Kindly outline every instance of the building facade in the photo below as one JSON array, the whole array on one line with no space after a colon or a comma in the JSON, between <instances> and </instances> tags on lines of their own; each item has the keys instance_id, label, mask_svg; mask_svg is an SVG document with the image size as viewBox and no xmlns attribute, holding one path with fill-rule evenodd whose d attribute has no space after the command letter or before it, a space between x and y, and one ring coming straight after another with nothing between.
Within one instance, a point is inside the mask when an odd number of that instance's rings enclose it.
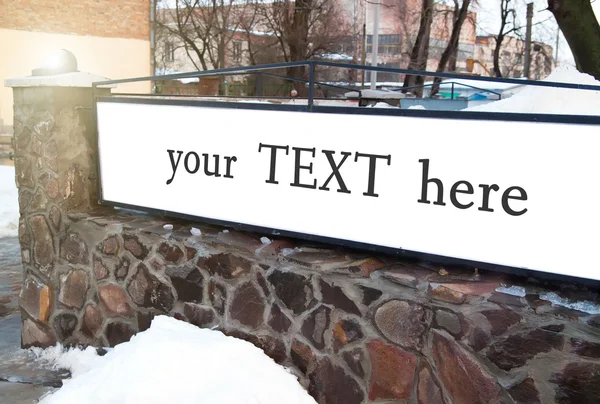
<instances>
[{"instance_id":1,"label":"building facade","mask_svg":"<svg viewBox=\"0 0 600 404\"><path fill-rule=\"evenodd\" d=\"M79 70L93 73L113 79L149 75L151 70L150 27L150 0L58 0L0 0L0 81L19 76L40 66L44 60L55 51L66 48L77 57ZM0 132L12 133L13 113L12 90L0 85ZM124 92L141 92L150 90L150 83L130 84L117 90Z\"/></svg>"},{"instance_id":2,"label":"building facade","mask_svg":"<svg viewBox=\"0 0 600 404\"><path fill-rule=\"evenodd\" d=\"M506 36L502 43L499 56L499 64L502 77L508 77L519 78L524 76L525 41L516 37ZM476 40L475 51L473 57L474 62L473 73L484 76L495 75L493 59L493 56L496 45L496 36L478 36ZM536 80L542 79L549 75L554 67L553 47L547 44L533 41L531 47L530 78Z\"/></svg>"},{"instance_id":3,"label":"building facade","mask_svg":"<svg viewBox=\"0 0 600 404\"><path fill-rule=\"evenodd\" d=\"M379 8L379 37L378 64L383 66L399 68L406 68L410 60L410 55L419 29L422 0L381 0ZM437 69L441 56L449 41L453 25L453 7L435 2L430 33L429 54L427 65L427 70L433 71ZM469 12L461 30L458 49L456 70L461 73L466 71L466 61L473 53L476 37L476 27L477 13ZM366 22L367 63L371 61L373 27L376 7L373 3L368 3L363 17ZM348 2L354 2L358 0L344 0Z\"/></svg>"}]
</instances>

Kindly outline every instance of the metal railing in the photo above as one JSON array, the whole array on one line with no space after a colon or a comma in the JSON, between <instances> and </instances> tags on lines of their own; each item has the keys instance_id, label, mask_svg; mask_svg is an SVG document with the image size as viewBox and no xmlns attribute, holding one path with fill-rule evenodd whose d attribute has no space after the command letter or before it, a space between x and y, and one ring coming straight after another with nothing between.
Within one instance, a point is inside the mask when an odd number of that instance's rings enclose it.
<instances>
[{"instance_id":1,"label":"metal railing","mask_svg":"<svg viewBox=\"0 0 600 404\"><path fill-rule=\"evenodd\" d=\"M579 84L511 78L496 78L453 73L424 71L313 60L224 68L212 70L170 74L157 76L148 76L97 82L93 84L95 95L97 88L147 81L156 82L196 78L200 79L210 77L223 79L229 76L253 76L255 80L255 95L237 95L167 94L113 93L112 97L141 97L186 98L190 97L203 98L223 98L288 100L293 99L307 101L304 108L288 108L292 110L331 112L326 108L336 108L339 113L367 113L365 112L351 111L346 107L330 107L315 105L315 101L326 99L346 100L357 99L353 97L320 97L315 90L324 88L347 92L357 92L359 100L366 89L348 82L333 82L329 80L317 80L317 69L340 69L358 72L377 72L458 80L469 80L469 84L452 82L440 82L441 85L451 84L451 99L455 98L456 87L463 87L489 93L502 99L502 93L489 88L477 87L478 82L488 82L529 86L581 90L600 91L600 85ZM386 110L382 109L377 114L388 115L401 115L452 118L479 119L492 118L490 119L564 122L582 122L600 124L600 115L579 115L564 115L531 113L527 114L513 113L491 113L463 111L412 110L397 108L401 111ZM296 97L289 95L264 95L262 81L266 78L302 84L306 93ZM299 67L304 67L304 77L292 77L286 74L281 74L277 70L287 70ZM436 84L426 83L420 86L404 87L398 82L399 87L390 91L399 91L406 93L417 88L425 88ZM254 108L245 105L244 108ZM383 98L379 101L385 102Z\"/></svg>"}]
</instances>

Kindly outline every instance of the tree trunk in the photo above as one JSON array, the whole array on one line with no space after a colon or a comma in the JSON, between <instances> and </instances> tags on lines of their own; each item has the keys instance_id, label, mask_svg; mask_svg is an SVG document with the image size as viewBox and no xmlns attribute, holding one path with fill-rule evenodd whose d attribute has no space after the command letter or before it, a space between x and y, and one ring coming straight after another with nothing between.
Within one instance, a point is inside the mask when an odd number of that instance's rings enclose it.
<instances>
[{"instance_id":1,"label":"tree trunk","mask_svg":"<svg viewBox=\"0 0 600 404\"><path fill-rule=\"evenodd\" d=\"M600 26L592 9L590 0L548 0L548 8L553 14L572 51L578 70L591 75L600 81Z\"/></svg>"},{"instance_id":2,"label":"tree trunk","mask_svg":"<svg viewBox=\"0 0 600 404\"><path fill-rule=\"evenodd\" d=\"M496 42L493 55L493 61L494 73L495 77L502 77L502 74L499 60L501 47L504 37L504 35L498 35L496 39Z\"/></svg>"},{"instance_id":3,"label":"tree trunk","mask_svg":"<svg viewBox=\"0 0 600 404\"><path fill-rule=\"evenodd\" d=\"M426 70L427 65L429 45L431 25L433 20L433 0L423 0L419 29L412 51L408 69L419 70ZM405 76L404 84L405 92L411 87L422 86L424 83L424 76L408 75ZM422 97L423 89L422 87L411 89L412 92L419 97Z\"/></svg>"},{"instance_id":4,"label":"tree trunk","mask_svg":"<svg viewBox=\"0 0 600 404\"><path fill-rule=\"evenodd\" d=\"M443 72L445 69L452 56L457 53L460 34L463 24L466 19L468 12L468 8L470 4L470 0L463 0L463 2L457 17L454 22L450 39L447 46L441 56L436 72ZM439 83L443 80L436 76L431 92L432 96L439 92Z\"/></svg>"},{"instance_id":5,"label":"tree trunk","mask_svg":"<svg viewBox=\"0 0 600 404\"><path fill-rule=\"evenodd\" d=\"M302 61L305 59L308 52L309 17L312 9L312 4L313 0L296 0L294 7L294 12L290 29L288 34L289 40L289 53L291 62ZM296 67L287 68L287 75L292 78L305 79L306 70L304 65ZM307 89L305 83L293 82L294 87L300 96L307 96Z\"/></svg>"}]
</instances>

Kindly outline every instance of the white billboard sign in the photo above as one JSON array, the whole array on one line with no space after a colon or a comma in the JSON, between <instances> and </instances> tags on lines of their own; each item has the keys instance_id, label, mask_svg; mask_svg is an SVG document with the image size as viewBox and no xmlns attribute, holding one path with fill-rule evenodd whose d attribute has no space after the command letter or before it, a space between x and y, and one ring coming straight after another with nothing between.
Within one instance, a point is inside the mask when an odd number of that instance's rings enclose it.
<instances>
[{"instance_id":1,"label":"white billboard sign","mask_svg":"<svg viewBox=\"0 0 600 404\"><path fill-rule=\"evenodd\" d=\"M280 230L284 234L302 234L551 273L600 280L600 265L596 260L600 211L596 204L600 196L596 177L600 172L600 133L598 125L443 119L353 114L343 114L111 102L97 102L102 198L106 203L122 204L227 222Z\"/></svg>"}]
</instances>

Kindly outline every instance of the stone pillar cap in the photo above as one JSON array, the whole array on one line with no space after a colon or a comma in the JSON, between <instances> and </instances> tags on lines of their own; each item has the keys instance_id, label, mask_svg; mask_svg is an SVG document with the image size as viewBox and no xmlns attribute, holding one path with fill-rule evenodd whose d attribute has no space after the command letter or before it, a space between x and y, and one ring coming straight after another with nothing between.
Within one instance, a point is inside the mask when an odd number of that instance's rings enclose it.
<instances>
[{"instance_id":1,"label":"stone pillar cap","mask_svg":"<svg viewBox=\"0 0 600 404\"><path fill-rule=\"evenodd\" d=\"M90 73L82 72L73 72L47 76L30 76L7 79L4 81L5 87L87 87L92 87L92 83L109 80L108 78ZM117 85L105 85L101 88L113 88Z\"/></svg>"}]
</instances>

